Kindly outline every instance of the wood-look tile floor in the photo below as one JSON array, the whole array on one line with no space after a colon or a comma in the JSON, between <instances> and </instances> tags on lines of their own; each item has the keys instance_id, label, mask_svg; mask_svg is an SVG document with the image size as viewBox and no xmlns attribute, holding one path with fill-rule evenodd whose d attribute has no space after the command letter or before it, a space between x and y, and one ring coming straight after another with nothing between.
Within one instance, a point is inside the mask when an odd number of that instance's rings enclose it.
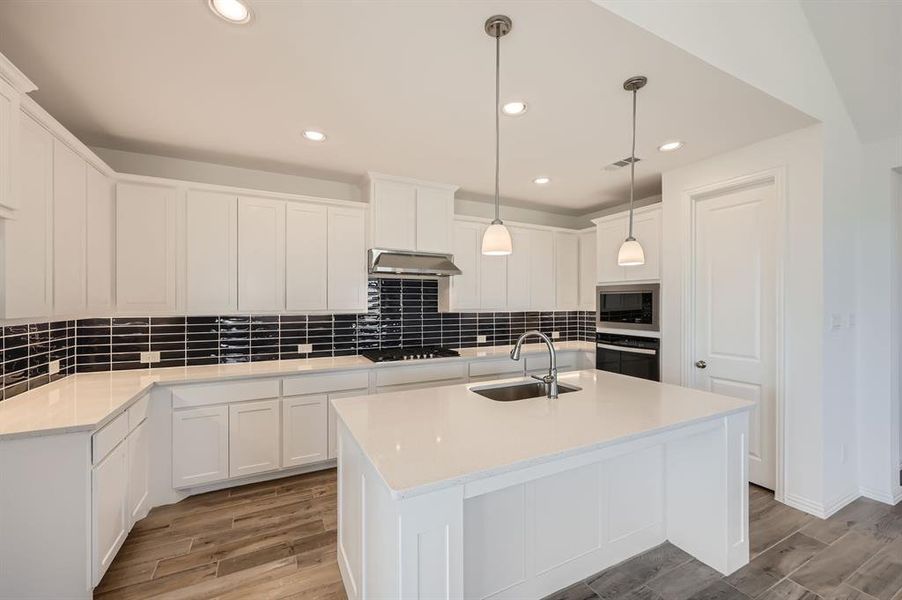
<instances>
[{"instance_id":1,"label":"wood-look tile floor","mask_svg":"<svg viewBox=\"0 0 902 600\"><path fill-rule=\"evenodd\" d=\"M336 560L336 470L323 471L192 496L176 504L156 508L135 526L94 594L97 599L177 598L258 599L346 599Z\"/></svg>"},{"instance_id":2,"label":"wood-look tile floor","mask_svg":"<svg viewBox=\"0 0 902 600\"><path fill-rule=\"evenodd\" d=\"M827 520L820 520L775 501L772 492L750 485L750 563L726 578L669 543L663 544L550 596L546 600L819 600L902 600L902 504L893 507L865 499L857 500Z\"/></svg>"}]
</instances>

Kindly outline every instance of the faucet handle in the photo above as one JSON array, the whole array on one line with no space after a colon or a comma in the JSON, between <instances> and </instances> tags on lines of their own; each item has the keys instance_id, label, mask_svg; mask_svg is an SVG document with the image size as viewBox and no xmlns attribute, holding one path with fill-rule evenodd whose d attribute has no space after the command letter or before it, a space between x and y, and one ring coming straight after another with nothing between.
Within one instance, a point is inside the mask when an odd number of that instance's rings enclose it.
<instances>
[{"instance_id":1,"label":"faucet handle","mask_svg":"<svg viewBox=\"0 0 902 600\"><path fill-rule=\"evenodd\" d=\"M550 375L539 376L535 375L531 375L532 378L542 382L546 384L546 385L550 385L556 379Z\"/></svg>"}]
</instances>

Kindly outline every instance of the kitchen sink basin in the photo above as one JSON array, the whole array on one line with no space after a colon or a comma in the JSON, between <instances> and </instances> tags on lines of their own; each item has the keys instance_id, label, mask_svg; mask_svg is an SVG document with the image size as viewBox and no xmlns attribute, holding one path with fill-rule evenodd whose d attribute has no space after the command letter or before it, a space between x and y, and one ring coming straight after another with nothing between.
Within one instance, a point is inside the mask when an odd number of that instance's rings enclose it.
<instances>
[{"instance_id":1,"label":"kitchen sink basin","mask_svg":"<svg viewBox=\"0 0 902 600\"><path fill-rule=\"evenodd\" d=\"M520 400L532 398L543 397L547 395L547 385L541 382L531 382L497 386L470 387L470 391L490 399L503 402ZM562 394L581 390L577 387L559 383L558 388L559 394Z\"/></svg>"}]
</instances>

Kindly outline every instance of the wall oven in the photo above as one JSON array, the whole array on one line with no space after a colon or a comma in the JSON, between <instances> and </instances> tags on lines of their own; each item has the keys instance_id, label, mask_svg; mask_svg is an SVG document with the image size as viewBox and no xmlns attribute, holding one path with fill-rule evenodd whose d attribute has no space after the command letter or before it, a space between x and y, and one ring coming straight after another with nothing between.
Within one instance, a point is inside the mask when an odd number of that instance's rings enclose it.
<instances>
[{"instance_id":1,"label":"wall oven","mask_svg":"<svg viewBox=\"0 0 902 600\"><path fill-rule=\"evenodd\" d=\"M596 287L596 326L603 328L610 328L634 330L659 331L659 295L660 285L656 284L643 284L600 286Z\"/></svg>"},{"instance_id":2,"label":"wall oven","mask_svg":"<svg viewBox=\"0 0 902 600\"><path fill-rule=\"evenodd\" d=\"M655 338L612 334L596 333L596 369L632 376L655 381L660 381L660 340Z\"/></svg>"}]
</instances>

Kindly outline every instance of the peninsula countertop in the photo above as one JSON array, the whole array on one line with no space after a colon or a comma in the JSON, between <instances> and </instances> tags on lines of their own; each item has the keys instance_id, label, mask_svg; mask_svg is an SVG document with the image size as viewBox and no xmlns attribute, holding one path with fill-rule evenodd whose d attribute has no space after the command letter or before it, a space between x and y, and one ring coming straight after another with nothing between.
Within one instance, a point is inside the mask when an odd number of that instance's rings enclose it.
<instances>
[{"instance_id":1,"label":"peninsula countertop","mask_svg":"<svg viewBox=\"0 0 902 600\"><path fill-rule=\"evenodd\" d=\"M374 363L360 355L328 358L319 358L115 371L72 375L0 402L0 440L54 434L96 430L117 416L155 384L175 385L265 377L291 376L324 372L386 368L506 357L512 346L491 346L458 349L459 357L441 358L399 362ZM593 351L594 343L570 341L554 343L559 351ZM546 352L544 344L524 344L524 352L531 354Z\"/></svg>"},{"instance_id":2,"label":"peninsula countertop","mask_svg":"<svg viewBox=\"0 0 902 600\"><path fill-rule=\"evenodd\" d=\"M751 402L699 390L595 370L584 370L559 375L560 383L582 388L551 401L544 397L508 402L493 401L470 390L499 382L461 384L428 389L386 393L375 396L337 399L331 401L338 415L396 498L406 497L494 475L752 409ZM517 382L523 377L498 381Z\"/></svg>"}]
</instances>

